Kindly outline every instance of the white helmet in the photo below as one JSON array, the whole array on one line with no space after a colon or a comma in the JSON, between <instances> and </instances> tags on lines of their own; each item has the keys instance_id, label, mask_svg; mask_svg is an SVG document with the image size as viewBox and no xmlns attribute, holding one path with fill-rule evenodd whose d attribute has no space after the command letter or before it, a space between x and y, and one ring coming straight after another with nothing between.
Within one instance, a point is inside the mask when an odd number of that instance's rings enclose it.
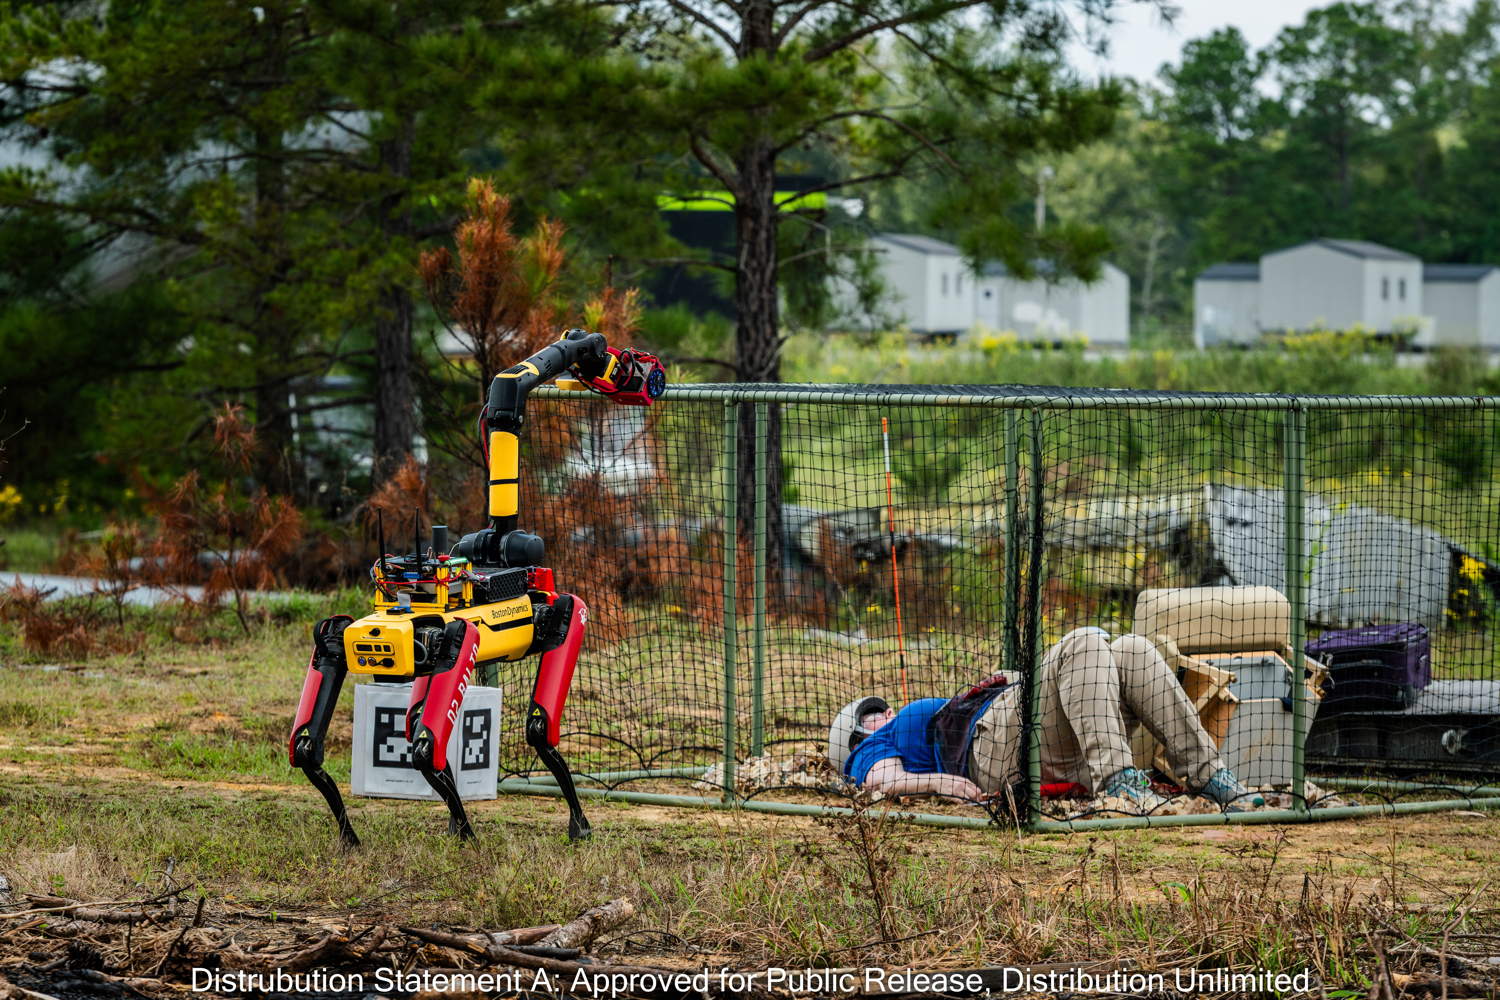
<instances>
[{"instance_id":1,"label":"white helmet","mask_svg":"<svg viewBox=\"0 0 1500 1000\"><path fill-rule=\"evenodd\" d=\"M873 733L860 723L867 714L883 712L889 708L888 702L878 696L863 696L845 705L837 714L830 730L827 756L835 768L842 774L845 765L854 748Z\"/></svg>"}]
</instances>

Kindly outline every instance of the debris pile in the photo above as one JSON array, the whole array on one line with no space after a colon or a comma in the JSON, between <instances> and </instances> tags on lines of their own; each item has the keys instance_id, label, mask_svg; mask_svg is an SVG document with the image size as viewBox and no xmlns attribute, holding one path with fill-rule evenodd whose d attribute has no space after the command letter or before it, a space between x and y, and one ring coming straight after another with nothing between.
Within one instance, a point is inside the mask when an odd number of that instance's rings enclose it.
<instances>
[{"instance_id":1,"label":"debris pile","mask_svg":"<svg viewBox=\"0 0 1500 1000\"><path fill-rule=\"evenodd\" d=\"M852 797L859 792L834 771L824 756L817 753L799 752L789 757L778 757L768 754L735 763L735 793L750 796L775 789L804 788ZM1049 817L1075 819L1141 815L1137 803L1119 797L1102 796L1095 798L1048 798L1043 810ZM1207 815L1223 812L1222 807L1206 798L1184 794L1162 785L1158 790L1169 800L1151 812L1153 816ZM1263 811L1292 809L1295 801L1288 787L1265 786L1255 790L1262 796L1263 804L1257 806L1247 800L1238 804L1242 811ZM1315 809L1345 806L1345 800L1309 781L1306 785L1306 801ZM692 787L697 791L711 794L724 791L723 763L708 768ZM885 796L876 793L862 796L870 801L881 801Z\"/></svg>"},{"instance_id":2,"label":"debris pile","mask_svg":"<svg viewBox=\"0 0 1500 1000\"><path fill-rule=\"evenodd\" d=\"M736 763L734 773L735 792L745 796L777 788L803 788L828 791L847 792L849 788L834 771L823 754L799 752L790 757L777 757L767 754ZM692 787L696 790L710 793L724 791L724 764L720 762L708 768Z\"/></svg>"},{"instance_id":3,"label":"debris pile","mask_svg":"<svg viewBox=\"0 0 1500 1000\"><path fill-rule=\"evenodd\" d=\"M365 983L400 976L401 970L426 969L427 978L479 969L539 970L569 983L583 969L589 978L627 973L637 978L662 970L611 964L585 954L598 937L632 919L636 910L627 899L616 899L588 910L569 923L492 931L399 925L385 915L345 916L303 915L263 911L222 901L206 914L206 898L186 899L187 888L148 898L87 902L36 894L8 900L0 916L0 1000L54 1000L76 996L128 999L182 996L185 987L203 989L205 983L259 985L272 975L319 983L318 996L343 996L341 985L362 976Z\"/></svg>"}]
</instances>

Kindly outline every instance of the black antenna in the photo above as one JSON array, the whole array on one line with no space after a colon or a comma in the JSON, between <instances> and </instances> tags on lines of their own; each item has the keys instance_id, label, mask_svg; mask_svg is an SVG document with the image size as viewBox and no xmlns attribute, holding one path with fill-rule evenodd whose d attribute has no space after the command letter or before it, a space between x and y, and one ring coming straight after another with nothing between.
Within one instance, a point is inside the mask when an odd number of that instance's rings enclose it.
<instances>
[{"instance_id":1,"label":"black antenna","mask_svg":"<svg viewBox=\"0 0 1500 1000\"><path fill-rule=\"evenodd\" d=\"M377 508L377 526L379 553L378 563L382 577L388 579L389 574L386 562L386 541L383 526L383 511Z\"/></svg>"},{"instance_id":2,"label":"black antenna","mask_svg":"<svg viewBox=\"0 0 1500 1000\"><path fill-rule=\"evenodd\" d=\"M420 511L414 511L413 530L415 561L414 569L420 574L423 560L422 551L420 525Z\"/></svg>"}]
</instances>

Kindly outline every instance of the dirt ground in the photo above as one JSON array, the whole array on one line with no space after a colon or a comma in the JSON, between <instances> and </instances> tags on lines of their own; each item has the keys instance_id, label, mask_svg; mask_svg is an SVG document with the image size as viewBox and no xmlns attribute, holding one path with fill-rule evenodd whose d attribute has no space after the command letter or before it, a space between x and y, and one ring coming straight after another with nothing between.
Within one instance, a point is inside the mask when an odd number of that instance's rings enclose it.
<instances>
[{"instance_id":1,"label":"dirt ground","mask_svg":"<svg viewBox=\"0 0 1500 1000\"><path fill-rule=\"evenodd\" d=\"M398 966L426 970L498 969L481 957L397 934L399 927L493 930L562 922L609 898L631 899L636 914L627 927L593 945L586 959L612 967L686 970L851 967L980 969L1002 965L1167 970L1187 965L1312 970L1326 995L1442 995L1433 970L1447 968L1449 996L1479 995L1500 955L1500 910L1491 903L1500 875L1500 817L1474 811L1275 827L1210 827L1026 837L1011 831L942 830L884 821L875 813L849 821L587 801L596 837L572 846L561 837L565 811L557 799L515 795L470 805L480 841L465 847L442 835L444 812L435 802L355 801L351 812L367 843L352 856L336 850L332 824L315 792L290 772L286 781L161 778L144 769L92 758L97 748L78 745L40 762L0 743L0 844L8 890L2 910L24 912L40 903L156 900L153 917L127 924L81 919L0 918L0 969L18 998L188 996L195 968L255 968L324 947L320 960L346 972ZM379 995L459 998L464 992L412 990Z\"/></svg>"},{"instance_id":2,"label":"dirt ground","mask_svg":"<svg viewBox=\"0 0 1500 1000\"><path fill-rule=\"evenodd\" d=\"M1312 975L1329 998L1491 995L1500 967L1499 816L1473 810L1283 826L1211 826L1024 836L1013 829L943 829L891 820L878 804L844 817L819 818L584 800L596 834L585 844L568 844L561 800L516 794L470 805L478 840L463 844L448 836L440 803L360 799L349 804L363 847L342 852L323 800L286 762L285 737L305 653L300 628L209 649L163 645L161 655L76 664L0 663L0 977L0 998L190 996L194 974L278 968L515 970L553 961L567 966L723 970L1087 968L1155 973L1188 968ZM629 902L630 918L561 955L485 951L472 935L567 923L614 899ZM329 771L347 788L350 711L342 705L330 739ZM686 781L631 789L702 795ZM459 1000L461 992L429 990L427 1000ZM911 803L914 809L953 812L961 807ZM736 996L787 995L768 988ZM1089 995L1060 987L1044 995Z\"/></svg>"}]
</instances>

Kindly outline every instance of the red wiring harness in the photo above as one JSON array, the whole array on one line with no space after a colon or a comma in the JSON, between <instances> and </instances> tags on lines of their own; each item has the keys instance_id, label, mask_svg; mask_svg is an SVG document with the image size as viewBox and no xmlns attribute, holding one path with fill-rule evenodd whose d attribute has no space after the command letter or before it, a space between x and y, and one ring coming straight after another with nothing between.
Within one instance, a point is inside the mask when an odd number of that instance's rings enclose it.
<instances>
[{"instance_id":1,"label":"red wiring harness","mask_svg":"<svg viewBox=\"0 0 1500 1000\"><path fill-rule=\"evenodd\" d=\"M488 474L489 460L488 436L485 424L488 409L487 404L482 407L481 412L478 418L478 426L479 436L486 471Z\"/></svg>"}]
</instances>

